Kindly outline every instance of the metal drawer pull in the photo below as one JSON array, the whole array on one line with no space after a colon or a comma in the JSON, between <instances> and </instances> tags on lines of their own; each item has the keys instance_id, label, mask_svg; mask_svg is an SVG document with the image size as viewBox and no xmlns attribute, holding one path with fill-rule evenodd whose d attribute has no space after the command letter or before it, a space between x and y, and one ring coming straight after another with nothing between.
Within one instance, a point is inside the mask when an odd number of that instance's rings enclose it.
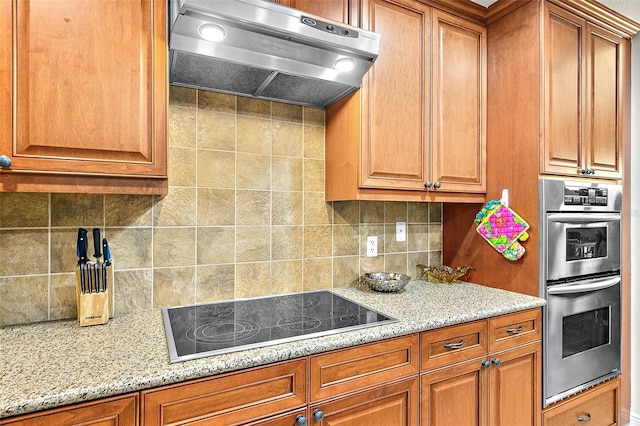
<instances>
[{"instance_id":1,"label":"metal drawer pull","mask_svg":"<svg viewBox=\"0 0 640 426\"><path fill-rule=\"evenodd\" d=\"M511 333L515 334L520 333L523 331L523 326L519 326L516 328L507 328L506 331L507 333Z\"/></svg>"},{"instance_id":2,"label":"metal drawer pull","mask_svg":"<svg viewBox=\"0 0 640 426\"><path fill-rule=\"evenodd\" d=\"M447 349L459 349L463 347L465 343L464 340L462 340L458 343L450 343L444 344L444 347Z\"/></svg>"},{"instance_id":3,"label":"metal drawer pull","mask_svg":"<svg viewBox=\"0 0 640 426\"><path fill-rule=\"evenodd\" d=\"M587 413L586 417L579 416L577 419L579 422L586 422L591 421L591 417L590 413Z\"/></svg>"}]
</instances>

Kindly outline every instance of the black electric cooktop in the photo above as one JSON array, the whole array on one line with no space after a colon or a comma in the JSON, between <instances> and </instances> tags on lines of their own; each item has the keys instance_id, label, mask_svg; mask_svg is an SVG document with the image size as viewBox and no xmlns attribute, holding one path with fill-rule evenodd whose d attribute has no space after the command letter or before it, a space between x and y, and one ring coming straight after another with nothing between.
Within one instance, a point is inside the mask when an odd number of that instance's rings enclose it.
<instances>
[{"instance_id":1,"label":"black electric cooktop","mask_svg":"<svg viewBox=\"0 0 640 426\"><path fill-rule=\"evenodd\" d=\"M177 362L252 348L265 346L373 326L398 321L392 318L328 291L316 291L249 299L237 300L162 309L171 362Z\"/></svg>"}]
</instances>

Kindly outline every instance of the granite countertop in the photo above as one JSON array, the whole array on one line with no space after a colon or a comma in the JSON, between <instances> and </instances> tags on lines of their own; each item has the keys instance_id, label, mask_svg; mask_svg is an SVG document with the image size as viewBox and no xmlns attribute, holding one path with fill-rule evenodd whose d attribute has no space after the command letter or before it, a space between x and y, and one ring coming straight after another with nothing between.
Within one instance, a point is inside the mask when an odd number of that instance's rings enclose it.
<instances>
[{"instance_id":1,"label":"granite countertop","mask_svg":"<svg viewBox=\"0 0 640 426\"><path fill-rule=\"evenodd\" d=\"M171 364L160 309L117 316L103 326L81 327L75 321L59 321L0 328L0 390L0 418L96 399L275 362L450 325L538 307L546 303L543 299L469 283L441 284L412 281L402 293L379 293L366 289L344 288L331 291L398 319L398 322L335 334Z\"/></svg>"}]
</instances>

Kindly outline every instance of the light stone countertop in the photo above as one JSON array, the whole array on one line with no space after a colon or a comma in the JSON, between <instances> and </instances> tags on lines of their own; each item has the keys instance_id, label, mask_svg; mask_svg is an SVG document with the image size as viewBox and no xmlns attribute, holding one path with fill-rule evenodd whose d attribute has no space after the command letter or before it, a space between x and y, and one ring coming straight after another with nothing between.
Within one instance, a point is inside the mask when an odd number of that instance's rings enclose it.
<instances>
[{"instance_id":1,"label":"light stone countertop","mask_svg":"<svg viewBox=\"0 0 640 426\"><path fill-rule=\"evenodd\" d=\"M469 283L441 284L412 281L402 293L379 293L366 289L344 288L332 291L395 318L398 322L330 335L170 364L162 316L159 309L117 316L103 326L81 327L75 321L59 321L0 328L0 418L96 399L275 362L450 325L538 307L546 303L543 299Z\"/></svg>"}]
</instances>

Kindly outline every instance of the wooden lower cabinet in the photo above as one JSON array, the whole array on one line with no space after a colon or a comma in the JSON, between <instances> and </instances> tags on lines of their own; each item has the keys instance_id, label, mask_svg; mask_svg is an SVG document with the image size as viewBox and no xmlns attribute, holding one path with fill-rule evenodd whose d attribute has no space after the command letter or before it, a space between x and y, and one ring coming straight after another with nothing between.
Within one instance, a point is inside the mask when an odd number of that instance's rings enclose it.
<instances>
[{"instance_id":1,"label":"wooden lower cabinet","mask_svg":"<svg viewBox=\"0 0 640 426\"><path fill-rule=\"evenodd\" d=\"M543 426L575 426L587 424L590 426L608 426L620 424L620 383L621 379L618 377L553 405L544 410L543 415Z\"/></svg>"},{"instance_id":2,"label":"wooden lower cabinet","mask_svg":"<svg viewBox=\"0 0 640 426\"><path fill-rule=\"evenodd\" d=\"M0 425L7 426L71 426L75 425L90 426L138 426L139 408L139 395L135 393L79 404L69 407L63 407L38 413L0 420Z\"/></svg>"},{"instance_id":3,"label":"wooden lower cabinet","mask_svg":"<svg viewBox=\"0 0 640 426\"><path fill-rule=\"evenodd\" d=\"M399 382L376 387L368 391L361 392L350 396L323 403L311 404L310 409L310 416L307 424L315 426L344 426L355 425L378 426L410 426L417 425L419 416L418 376Z\"/></svg>"}]
</instances>

